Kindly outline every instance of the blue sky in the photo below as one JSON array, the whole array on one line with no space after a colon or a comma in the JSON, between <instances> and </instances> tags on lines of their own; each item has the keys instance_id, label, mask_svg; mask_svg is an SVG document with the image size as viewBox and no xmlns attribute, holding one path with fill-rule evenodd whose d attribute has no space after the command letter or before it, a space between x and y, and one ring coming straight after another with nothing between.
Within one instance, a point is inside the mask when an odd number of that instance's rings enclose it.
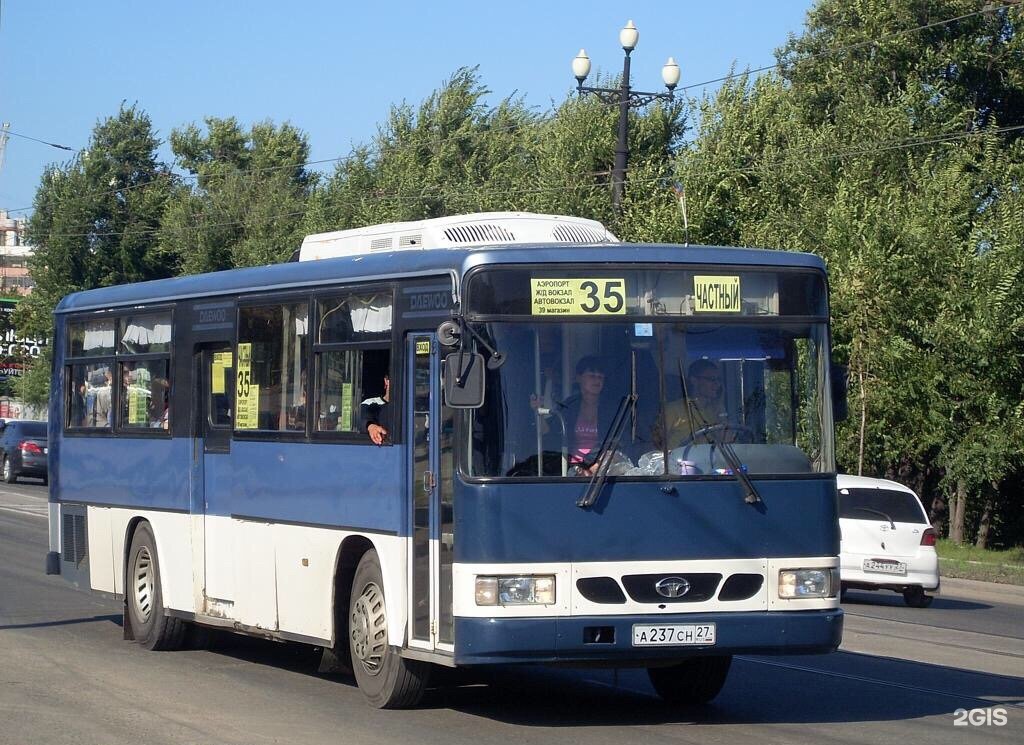
<instances>
[{"instance_id":1,"label":"blue sky","mask_svg":"<svg viewBox=\"0 0 1024 745\"><path fill-rule=\"evenodd\" d=\"M722 76L734 65L754 68L773 63L773 50L801 29L811 0L676 0L672 2L465 2L442 0L426 3L391 0L386 2L223 0L119 0L0 0L0 121L11 122L11 131L79 149L85 146L95 122L116 113L121 102L136 103L149 114L162 140L172 129L211 116L234 116L246 124L266 119L290 122L309 134L312 160L340 157L371 138L394 102L418 103L461 66L477 66L495 101L515 92L540 113L565 97L575 84L569 64L580 48L585 47L597 73L621 72L620 28L631 18L641 33L633 58L633 87L643 90L661 90L660 66L672 55L682 68L681 87ZM45 165L66 160L67 153L12 135L0 177L0 210L30 207Z\"/></svg>"}]
</instances>

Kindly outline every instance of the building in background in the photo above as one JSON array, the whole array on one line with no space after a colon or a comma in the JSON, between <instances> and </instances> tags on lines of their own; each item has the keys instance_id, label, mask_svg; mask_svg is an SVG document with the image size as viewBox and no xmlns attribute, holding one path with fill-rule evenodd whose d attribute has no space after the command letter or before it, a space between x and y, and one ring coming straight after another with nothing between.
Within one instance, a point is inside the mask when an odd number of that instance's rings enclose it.
<instances>
[{"instance_id":1,"label":"building in background","mask_svg":"<svg viewBox=\"0 0 1024 745\"><path fill-rule=\"evenodd\" d=\"M26 226L26 220L13 218L4 210L0 210L0 295L8 296L29 294L34 284L29 274L28 261L33 252L32 247L25 244L23 236Z\"/></svg>"},{"instance_id":2,"label":"building in background","mask_svg":"<svg viewBox=\"0 0 1024 745\"><path fill-rule=\"evenodd\" d=\"M28 259L33 253L33 248L24 242L26 220L11 218L7 211L0 210L0 418L45 418L45 411L29 406L18 399L14 383L24 372L26 364L40 356L47 340L22 337L17 332L12 322L12 317L19 299L29 294L34 286L28 267Z\"/></svg>"}]
</instances>

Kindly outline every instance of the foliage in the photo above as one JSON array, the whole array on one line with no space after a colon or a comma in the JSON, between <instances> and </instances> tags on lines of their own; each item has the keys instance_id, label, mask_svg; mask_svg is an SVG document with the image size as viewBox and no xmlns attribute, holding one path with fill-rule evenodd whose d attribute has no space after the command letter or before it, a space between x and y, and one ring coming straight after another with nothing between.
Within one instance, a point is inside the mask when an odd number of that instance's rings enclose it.
<instances>
[{"instance_id":1,"label":"foliage","mask_svg":"<svg viewBox=\"0 0 1024 745\"><path fill-rule=\"evenodd\" d=\"M476 69L463 68L416 108L404 103L393 108L372 145L358 148L312 197L306 223L307 233L385 222L423 219L446 215L503 210L582 215L618 226L609 201L617 112L598 101L569 99L550 117L537 117L520 100L509 98L490 108L484 101L489 92L481 83ZM668 194L662 182L670 174L671 154L683 131L681 106L653 106L633 115L631 123L631 174L637 195L626 212L643 218L651 208L650 193L659 189ZM620 223L628 238L633 220ZM666 195L658 205L672 204Z\"/></svg>"},{"instance_id":2,"label":"foliage","mask_svg":"<svg viewBox=\"0 0 1024 745\"><path fill-rule=\"evenodd\" d=\"M1024 120L1020 14L996 9L951 23L935 23L982 9L977 2L857 1L822 0L809 15L806 32L779 51L780 71L752 82L741 75L701 102L698 136L679 155L677 167L689 195L693 228L700 241L809 250L824 255L829 268L836 354L851 370L851 420L839 429L840 462L855 472L899 474L940 491L953 504L951 532L961 536L966 518L984 526L981 541L1007 498L1000 486L1020 471L1024 449L1021 317L1024 312L1021 182L1022 154L1015 129ZM897 32L926 24L934 26L914 32ZM958 493L968 501L956 507Z\"/></svg>"},{"instance_id":3,"label":"foliage","mask_svg":"<svg viewBox=\"0 0 1024 745\"><path fill-rule=\"evenodd\" d=\"M222 119L207 117L205 133L193 124L172 132L170 143L181 165L194 177L191 183L180 183L169 198L160 233L160 253L175 263L181 273L188 274L283 261L298 247L303 235L302 220L308 195L314 181L305 168L310 150L305 134L288 124L276 126L269 122L258 123L245 133L234 118Z\"/></svg>"},{"instance_id":4,"label":"foliage","mask_svg":"<svg viewBox=\"0 0 1024 745\"><path fill-rule=\"evenodd\" d=\"M46 169L35 198L33 214L28 224L27 241L36 248L27 265L35 282L34 290L18 307L14 319L22 335L46 338L52 337L52 312L57 302L65 295L78 290L172 276L172 267L157 249L155 239L170 189L170 171L155 155L159 144L148 116L133 106L122 105L118 114L96 124L87 149L67 163ZM40 378L48 375L49 362L41 357L29 369L23 392L28 403L41 403Z\"/></svg>"}]
</instances>

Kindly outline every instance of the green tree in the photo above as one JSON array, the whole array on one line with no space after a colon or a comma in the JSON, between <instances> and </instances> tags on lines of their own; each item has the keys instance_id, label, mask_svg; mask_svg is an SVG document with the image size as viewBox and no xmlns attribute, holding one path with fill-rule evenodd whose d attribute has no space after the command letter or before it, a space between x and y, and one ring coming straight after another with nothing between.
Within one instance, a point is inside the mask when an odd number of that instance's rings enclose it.
<instances>
[{"instance_id":1,"label":"green tree","mask_svg":"<svg viewBox=\"0 0 1024 745\"><path fill-rule=\"evenodd\" d=\"M533 141L537 136L536 119L518 99L508 99L491 108L484 101L489 92L480 82L476 68L462 68L415 108L406 103L393 107L372 144L357 148L351 157L341 162L314 201L307 227L310 232L341 229L383 222L414 220L471 212L520 208L534 169Z\"/></svg>"},{"instance_id":2,"label":"green tree","mask_svg":"<svg viewBox=\"0 0 1024 745\"><path fill-rule=\"evenodd\" d=\"M170 170L157 157L158 140L148 116L135 106L122 105L118 114L99 122L93 130L88 147L67 163L46 169L34 199L34 212L28 223L27 239L36 249L28 264L36 286L31 294L19 304L14 320L21 335L52 338L52 313L61 296L84 289L172 276L172 266L157 248L156 235L171 186ZM27 370L21 391L29 403L44 404L49 372L49 361L40 359Z\"/></svg>"},{"instance_id":3,"label":"green tree","mask_svg":"<svg viewBox=\"0 0 1024 745\"><path fill-rule=\"evenodd\" d=\"M246 133L234 118L221 119L212 117L205 120L206 132L193 124L172 132L170 140L172 149L182 166L195 178L179 184L170 197L160 232L161 253L182 273L187 274L279 262L287 258L301 244L303 215L314 179L306 169L310 149L305 134L290 124L257 123Z\"/></svg>"},{"instance_id":4,"label":"green tree","mask_svg":"<svg viewBox=\"0 0 1024 745\"><path fill-rule=\"evenodd\" d=\"M404 103L393 108L372 144L358 148L352 156L338 165L333 175L311 199L306 232L321 232L383 222L423 219L463 213L506 210L580 215L600 220L631 238L677 229L679 212L669 188L673 155L684 131L683 104L655 105L631 114L630 142L631 169L623 220L613 214L610 204L610 187L618 111L593 99L569 99L549 117L537 117L518 99L506 98L493 107L486 104L488 93L475 68L462 68L417 107Z\"/></svg>"},{"instance_id":5,"label":"green tree","mask_svg":"<svg viewBox=\"0 0 1024 745\"><path fill-rule=\"evenodd\" d=\"M823 0L809 14L807 31L780 50L781 72L750 81L742 76L724 85L715 96L694 103L700 114L698 134L679 155L676 172L686 187L694 232L702 242L790 248L820 253L829 265L836 354L851 366L851 421L839 429L840 461L858 472L897 474L919 487L941 483L941 494L952 498L951 534L965 535L964 516L974 503L980 524L992 524L1001 499L1000 485L1019 472L1021 384L1019 307L1019 163L1016 132L1003 129L1021 122L1020 14L998 9L943 25L936 22L982 9L981 3L862 0L852 3ZM899 34L900 30L931 23L932 28Z\"/></svg>"}]
</instances>

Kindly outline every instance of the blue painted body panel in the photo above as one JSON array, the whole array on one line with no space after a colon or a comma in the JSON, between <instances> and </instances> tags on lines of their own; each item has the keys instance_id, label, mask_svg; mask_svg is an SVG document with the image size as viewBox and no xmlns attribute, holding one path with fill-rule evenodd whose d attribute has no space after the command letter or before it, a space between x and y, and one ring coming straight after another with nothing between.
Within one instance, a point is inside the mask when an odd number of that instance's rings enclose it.
<instances>
[{"instance_id":1,"label":"blue painted body panel","mask_svg":"<svg viewBox=\"0 0 1024 745\"><path fill-rule=\"evenodd\" d=\"M59 493L60 501L96 503L137 507L141 509L154 509L190 511L189 469L191 454L191 441L183 439L84 437L67 438L51 434L51 443L59 441L58 452L51 451L50 467L59 485L59 492L51 490L51 495Z\"/></svg>"},{"instance_id":2,"label":"blue painted body panel","mask_svg":"<svg viewBox=\"0 0 1024 745\"><path fill-rule=\"evenodd\" d=\"M206 455L207 515L239 515L332 526L356 526L370 530L404 534L405 449L399 446L374 448L356 445L234 441L230 455ZM203 471L191 469L192 441L184 438L166 439L79 437L54 462L59 470L75 476L62 481L61 501L99 503L151 509L190 511L201 515L200 490L192 490L189 483Z\"/></svg>"},{"instance_id":3,"label":"blue painted body panel","mask_svg":"<svg viewBox=\"0 0 1024 745\"><path fill-rule=\"evenodd\" d=\"M408 534L404 509L406 448L401 446L377 447L350 444L314 445L302 443L249 442L235 440L232 444L233 491L227 503L210 505L210 514L234 514L337 526L357 526L363 529Z\"/></svg>"},{"instance_id":4,"label":"blue painted body panel","mask_svg":"<svg viewBox=\"0 0 1024 745\"><path fill-rule=\"evenodd\" d=\"M790 612L750 612L644 616L613 616L518 619L456 618L456 664L464 665L585 661L623 661L680 659L697 655L750 654L807 654L834 652L841 642L843 623L842 609ZM712 647L632 647L632 630L633 623L688 624L709 622L716 623L717 643ZM614 628L614 643L584 644L584 628L594 626Z\"/></svg>"},{"instance_id":5,"label":"blue painted body panel","mask_svg":"<svg viewBox=\"0 0 1024 745\"><path fill-rule=\"evenodd\" d=\"M456 494L456 561L466 563L549 562L834 556L839 552L835 477L823 476L819 479L785 480L753 480L764 501L759 505L745 504L740 486L734 481L622 482L608 484L592 510L579 509L575 503L587 485L583 483L458 484ZM664 486L676 486L677 494L664 494Z\"/></svg>"}]
</instances>

